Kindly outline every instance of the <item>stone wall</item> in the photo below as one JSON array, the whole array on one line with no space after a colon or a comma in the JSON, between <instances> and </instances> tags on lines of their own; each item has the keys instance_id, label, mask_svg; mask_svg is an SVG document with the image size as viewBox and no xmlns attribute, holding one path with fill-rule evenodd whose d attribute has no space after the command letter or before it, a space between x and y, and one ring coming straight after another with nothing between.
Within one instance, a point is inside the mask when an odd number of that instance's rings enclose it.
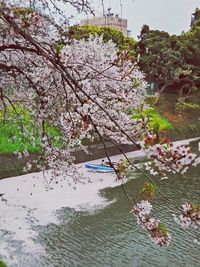
<instances>
[{"instance_id":1,"label":"stone wall","mask_svg":"<svg viewBox=\"0 0 200 267\"><path fill-rule=\"evenodd\" d=\"M37 154L32 154L28 157L22 159L18 159L15 155L4 155L0 154L0 179L8 177L11 177L20 175L24 174L23 169L26 164L26 162L31 161L34 159L37 159ZM97 144L95 145L90 145L88 148L89 152L88 154L82 150L78 150L78 148L74 153L74 155L76 159L75 163L80 163L92 160L101 158L106 157L105 151L103 145L101 144ZM108 152L110 156L120 154L120 151L115 147L111 144L107 144ZM137 149L136 147L132 146L125 145L121 147L124 151L125 152L133 151ZM32 172L39 171L35 168L34 168L30 171Z\"/></svg>"}]
</instances>

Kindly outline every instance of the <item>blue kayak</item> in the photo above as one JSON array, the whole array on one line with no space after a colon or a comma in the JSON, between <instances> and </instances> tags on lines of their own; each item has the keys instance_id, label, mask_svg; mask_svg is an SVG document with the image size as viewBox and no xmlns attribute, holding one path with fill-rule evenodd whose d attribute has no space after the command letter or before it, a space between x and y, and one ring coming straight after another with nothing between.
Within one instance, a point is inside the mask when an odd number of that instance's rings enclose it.
<instances>
[{"instance_id":1,"label":"blue kayak","mask_svg":"<svg viewBox=\"0 0 200 267\"><path fill-rule=\"evenodd\" d=\"M99 164L95 164L89 163L84 165L86 166L85 167L88 169L99 172L114 172L114 169L110 167Z\"/></svg>"}]
</instances>

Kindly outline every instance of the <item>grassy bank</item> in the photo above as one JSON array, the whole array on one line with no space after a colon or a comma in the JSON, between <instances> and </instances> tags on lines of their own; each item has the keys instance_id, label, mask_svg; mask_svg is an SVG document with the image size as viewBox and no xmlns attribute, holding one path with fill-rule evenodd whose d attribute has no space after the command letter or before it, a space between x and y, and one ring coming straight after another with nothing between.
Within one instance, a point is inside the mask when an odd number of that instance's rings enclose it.
<instances>
[{"instance_id":1,"label":"grassy bank","mask_svg":"<svg viewBox=\"0 0 200 267\"><path fill-rule=\"evenodd\" d=\"M184 109L179 107L178 96L174 94L163 94L160 100L159 104L156 108L159 112L161 114L172 124L173 128L168 130L167 134L170 139L174 140L178 140L191 138L200 136L200 110L198 106L199 106L200 102L200 96L196 95L195 96L191 96L188 102L189 103L193 103L193 105L184 105Z\"/></svg>"},{"instance_id":2,"label":"grassy bank","mask_svg":"<svg viewBox=\"0 0 200 267\"><path fill-rule=\"evenodd\" d=\"M8 107L6 110L6 113L0 112L0 154L11 154L17 151L21 152L26 150L30 153L38 153L41 149L39 143L39 139L38 137L42 130L39 128L36 133L35 128L35 124L34 126L35 121L34 117L31 115L30 111L22 109L18 106L16 106L14 111L12 107ZM61 146L61 143L57 139L60 135L58 129L49 125L45 124L45 130L56 146Z\"/></svg>"},{"instance_id":3,"label":"grassy bank","mask_svg":"<svg viewBox=\"0 0 200 267\"><path fill-rule=\"evenodd\" d=\"M145 111L143 115L149 117L149 126L153 131L157 132L162 131L167 129L167 135L171 140L175 140L186 139L193 137L198 137L200 134L200 109L194 110L180 110L176 109L176 96L168 94L163 95L160 101L159 106L155 106L153 112L150 110ZM29 111L16 106L17 116L12 107L7 108L6 113L6 117L3 112L0 112L0 155L8 155L12 154L16 151L23 152L21 151L27 150L31 154L36 154L41 151L39 144L38 137L38 132L36 134L35 130L34 119ZM56 128L49 125L45 125L46 131L51 138L54 145L59 147L63 144L59 141L60 133ZM27 134L22 134L23 127L25 127ZM133 116L137 117L138 113ZM31 141L32 138L35 141Z\"/></svg>"},{"instance_id":4,"label":"grassy bank","mask_svg":"<svg viewBox=\"0 0 200 267\"><path fill-rule=\"evenodd\" d=\"M40 147L36 144L31 144L29 138L25 138L21 133L19 128L19 124L15 123L14 126L12 122L7 122L5 123L1 123L0 128L0 153L3 154L10 154L15 152L16 151L22 151L25 149L30 153L36 153L40 151Z\"/></svg>"},{"instance_id":5,"label":"grassy bank","mask_svg":"<svg viewBox=\"0 0 200 267\"><path fill-rule=\"evenodd\" d=\"M16 151L22 152L22 151L26 150L30 153L36 153L40 152L41 148L40 148L38 139L37 134L34 133L34 128L32 124L30 127L28 125L28 133L25 135L23 135L20 128L21 124L18 122L13 123L13 121L7 121L9 122L0 123L0 154L10 154L15 152ZM56 128L48 126L46 126L47 128L46 130L48 134L52 139L60 136L59 132ZM60 146L61 144L60 142L55 140L54 142L55 144ZM34 136L35 138L34 142L31 141L31 136ZM27 128L27 124L23 126Z\"/></svg>"}]
</instances>

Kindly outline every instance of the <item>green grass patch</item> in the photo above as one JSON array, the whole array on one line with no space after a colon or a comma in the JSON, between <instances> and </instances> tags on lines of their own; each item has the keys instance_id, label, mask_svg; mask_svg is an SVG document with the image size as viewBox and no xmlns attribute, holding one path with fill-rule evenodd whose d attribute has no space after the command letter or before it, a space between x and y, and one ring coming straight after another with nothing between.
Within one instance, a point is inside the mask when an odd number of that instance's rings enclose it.
<instances>
[{"instance_id":1,"label":"green grass patch","mask_svg":"<svg viewBox=\"0 0 200 267\"><path fill-rule=\"evenodd\" d=\"M15 110L10 105L7 109L5 114L0 110L0 154L7 154L12 153L16 151L22 152L22 151L26 150L30 153L37 153L41 151L39 143L39 136L43 130L40 129L36 132L35 130L34 119L29 111L23 109L16 105ZM62 143L60 140L60 133L58 129L49 125L45 124L45 130L53 145L57 147L61 147Z\"/></svg>"}]
</instances>

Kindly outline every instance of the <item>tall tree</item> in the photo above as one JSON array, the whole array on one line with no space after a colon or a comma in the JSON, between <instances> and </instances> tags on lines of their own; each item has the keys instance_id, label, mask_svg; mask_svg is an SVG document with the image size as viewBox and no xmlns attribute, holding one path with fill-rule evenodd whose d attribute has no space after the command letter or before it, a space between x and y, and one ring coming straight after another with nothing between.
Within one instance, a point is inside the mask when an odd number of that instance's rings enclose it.
<instances>
[{"instance_id":1,"label":"tall tree","mask_svg":"<svg viewBox=\"0 0 200 267\"><path fill-rule=\"evenodd\" d=\"M143 71L146 75L147 80L150 82L155 82L161 85L165 84L169 80L173 79L177 74L177 69L181 68L184 64L184 60L180 52L176 49L178 40L175 36L171 37L167 32L155 30L150 30L148 26L144 25L142 29L139 37L139 41L137 44L137 56L139 60L138 64Z\"/></svg>"},{"instance_id":2,"label":"tall tree","mask_svg":"<svg viewBox=\"0 0 200 267\"><path fill-rule=\"evenodd\" d=\"M200 9L198 8L197 7L195 11L192 15L191 22L191 30L193 30L197 27L200 27Z\"/></svg>"},{"instance_id":3,"label":"tall tree","mask_svg":"<svg viewBox=\"0 0 200 267\"><path fill-rule=\"evenodd\" d=\"M69 27L68 31L63 35L67 36L70 40L77 39L75 40L83 39L83 38L87 40L91 35L94 36L103 36L103 40L106 42L112 40L114 44L116 44L117 48L118 48L120 53L126 51L127 51L128 55L133 57L135 53L135 47L136 41L130 37L128 36L124 36L122 32L116 29L114 29L110 27L103 27L90 25L82 26L74 25L76 26L73 26Z\"/></svg>"}]
</instances>

